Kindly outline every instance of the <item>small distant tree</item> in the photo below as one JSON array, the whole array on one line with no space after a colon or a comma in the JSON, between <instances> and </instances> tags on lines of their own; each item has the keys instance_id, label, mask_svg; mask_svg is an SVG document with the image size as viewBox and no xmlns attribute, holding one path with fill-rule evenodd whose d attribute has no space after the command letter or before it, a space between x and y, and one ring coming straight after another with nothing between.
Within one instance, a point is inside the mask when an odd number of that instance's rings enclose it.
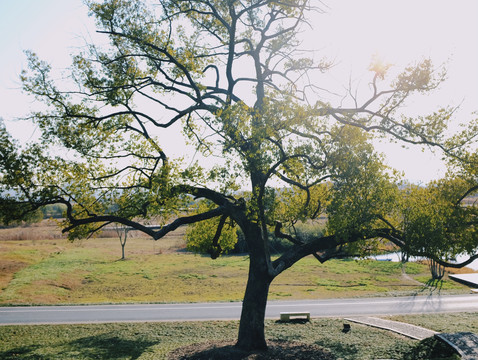
<instances>
[{"instance_id":1,"label":"small distant tree","mask_svg":"<svg viewBox=\"0 0 478 360\"><path fill-rule=\"evenodd\" d=\"M120 225L115 228L115 230L119 239L122 251L122 253L121 260L125 260L125 246L127 241L128 231L127 227Z\"/></svg>"},{"instance_id":2,"label":"small distant tree","mask_svg":"<svg viewBox=\"0 0 478 360\"><path fill-rule=\"evenodd\" d=\"M395 176L372 146L374 137L383 136L407 144L434 146L464 170L452 173L458 178L467 177L460 196L477 190L475 139L478 132L474 121L462 134L446 139L447 124L454 110L448 107L429 115L409 117L399 112L410 96L430 93L445 77L427 58L393 76L389 67L377 61L372 62L367 94L351 90L334 104L321 97L321 84L312 77L314 72L327 71L331 64L323 60L316 61L301 49L297 35L307 26L307 15L320 13L312 1L302 0L273 1L269 0L159 0L154 7L145 1L107 0L97 3L88 0L91 15L95 17L99 32L110 42L103 47L92 44L74 58L68 83L53 81L50 66L28 51L29 69L22 74L23 90L45 103L47 110L30 114L42 135L38 143L20 147L11 140L4 127L0 128L1 175L0 212L3 219L17 218L46 204L58 203L67 206L63 229L71 238L84 237L113 222L134 228L158 240L183 225L217 226L209 243L214 257L220 254L220 238L234 225L240 228L249 253L249 274L243 302L237 346L246 349L265 349L264 318L270 283L280 274L305 256L314 255L321 263L336 257L367 250L385 238L411 253L421 253L444 265L451 251L464 249L475 259L474 251L478 246L476 234L476 207L452 206L434 213L426 202L403 201ZM161 141L181 132L200 159L194 162L172 157ZM327 214L326 233L307 240L292 229L297 222L315 218ZM270 244L271 234L292 244L287 251L272 259ZM144 226L142 220L155 216L165 220L160 230ZM188 211L191 198L208 200L209 208ZM454 227L442 226L439 231L427 224L428 219L438 225L451 214ZM437 205L443 201L439 192L432 192ZM453 182L444 182L444 189L454 189ZM251 196L238 195L245 187ZM440 244L442 234L451 236Z\"/></svg>"}]
</instances>

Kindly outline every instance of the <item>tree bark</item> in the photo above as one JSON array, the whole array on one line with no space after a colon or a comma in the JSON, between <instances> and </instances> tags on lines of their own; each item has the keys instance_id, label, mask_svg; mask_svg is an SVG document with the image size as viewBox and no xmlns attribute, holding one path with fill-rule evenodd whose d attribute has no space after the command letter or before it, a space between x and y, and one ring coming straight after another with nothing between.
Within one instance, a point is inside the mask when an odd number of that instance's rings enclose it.
<instances>
[{"instance_id":1,"label":"tree bark","mask_svg":"<svg viewBox=\"0 0 478 360\"><path fill-rule=\"evenodd\" d=\"M266 312L267 298L271 281L266 271L255 270L251 260L249 267L249 276L247 282L246 292L243 299L241 318L239 326L239 334L236 346L245 350L267 350L267 345L264 330L264 320Z\"/></svg>"},{"instance_id":2,"label":"tree bark","mask_svg":"<svg viewBox=\"0 0 478 360\"><path fill-rule=\"evenodd\" d=\"M245 350L266 350L267 346L265 338L264 325L265 313L269 288L270 284L272 280L268 274L266 264L257 264L257 261L253 261L251 256L249 271L249 275L242 307L239 330L238 339L236 346Z\"/></svg>"}]
</instances>

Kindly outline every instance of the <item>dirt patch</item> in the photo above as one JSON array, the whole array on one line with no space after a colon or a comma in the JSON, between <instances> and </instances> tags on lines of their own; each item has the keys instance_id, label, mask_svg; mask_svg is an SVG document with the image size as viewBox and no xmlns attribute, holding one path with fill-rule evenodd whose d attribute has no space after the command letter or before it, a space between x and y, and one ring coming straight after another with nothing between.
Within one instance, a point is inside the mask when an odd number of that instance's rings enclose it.
<instances>
[{"instance_id":1,"label":"dirt patch","mask_svg":"<svg viewBox=\"0 0 478 360\"><path fill-rule=\"evenodd\" d=\"M281 360L285 359L310 360L332 360L336 358L333 355L319 346L311 344L304 344L296 342L278 341L269 341L267 351L247 351L241 350L235 347L233 342L209 342L191 345L177 349L170 353L168 359L173 360L248 360L256 359L259 360Z\"/></svg>"},{"instance_id":2,"label":"dirt patch","mask_svg":"<svg viewBox=\"0 0 478 360\"><path fill-rule=\"evenodd\" d=\"M405 273L402 272L401 276L404 280L409 282L411 286L412 285L419 286L423 286L423 283L419 282L418 280L414 279L409 275Z\"/></svg>"},{"instance_id":3,"label":"dirt patch","mask_svg":"<svg viewBox=\"0 0 478 360\"><path fill-rule=\"evenodd\" d=\"M446 268L446 271L451 274L465 274L474 273L478 272L478 271L472 269L467 267L462 267L464 268Z\"/></svg>"},{"instance_id":4,"label":"dirt patch","mask_svg":"<svg viewBox=\"0 0 478 360\"><path fill-rule=\"evenodd\" d=\"M13 278L14 274L24 268L28 266L28 264L24 262L4 259L0 259L0 292L6 287Z\"/></svg>"}]
</instances>

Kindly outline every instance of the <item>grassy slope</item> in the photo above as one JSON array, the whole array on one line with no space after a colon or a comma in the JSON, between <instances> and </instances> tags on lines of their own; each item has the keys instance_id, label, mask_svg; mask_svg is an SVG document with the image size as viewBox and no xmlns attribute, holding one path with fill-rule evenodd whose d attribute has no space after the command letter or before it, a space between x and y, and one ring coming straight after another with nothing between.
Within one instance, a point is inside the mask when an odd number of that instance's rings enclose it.
<instances>
[{"instance_id":1,"label":"grassy slope","mask_svg":"<svg viewBox=\"0 0 478 360\"><path fill-rule=\"evenodd\" d=\"M64 239L37 240L34 236L37 232L43 235L49 230L44 227L12 230L8 228L0 231L0 304L46 304L69 303L136 302L186 302L209 301L237 301L242 299L248 267L247 256L228 256L213 261L207 257L178 252L184 245L181 232L157 242L148 239L130 238L126 246L126 261L118 261L121 249L118 239L91 239L71 244ZM416 293L425 289L415 279L425 282L430 277L426 266L415 264L407 264L407 276L403 276L399 264L388 262L360 261L330 261L322 265L311 257L304 259L282 274L273 282L270 292L270 299L280 299L321 298ZM458 292L467 291L465 286L446 281L440 284L442 290ZM35 240L10 240L20 233Z\"/></svg>"},{"instance_id":2,"label":"grassy slope","mask_svg":"<svg viewBox=\"0 0 478 360\"><path fill-rule=\"evenodd\" d=\"M207 257L177 251L182 245L180 240L172 238L157 242L145 239L134 238L128 240L126 247L127 260L119 261L120 247L118 239L94 239L72 244L63 239L51 240L24 240L0 241L0 265L3 275L0 294L0 304L116 303L123 302L188 302L211 301L240 301L243 295L248 268L248 256L226 256L213 261ZM424 286L412 278L426 281L429 277L427 266L411 263L406 266L408 277L403 276L400 264L390 262L342 260L333 260L321 265L312 256L304 259L278 277L271 286L270 299L295 299L367 296L380 294L389 295L417 293L424 290ZM466 291L467 287L448 281L440 284L442 290L461 292Z\"/></svg>"}]
</instances>

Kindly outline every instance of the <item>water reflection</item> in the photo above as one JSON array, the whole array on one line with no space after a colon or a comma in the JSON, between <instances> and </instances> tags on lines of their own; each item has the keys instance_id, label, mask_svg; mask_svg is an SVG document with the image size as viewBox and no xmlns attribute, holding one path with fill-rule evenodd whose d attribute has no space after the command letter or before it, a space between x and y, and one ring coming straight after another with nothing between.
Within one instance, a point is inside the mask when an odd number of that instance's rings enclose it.
<instances>
[{"instance_id":1,"label":"water reflection","mask_svg":"<svg viewBox=\"0 0 478 360\"><path fill-rule=\"evenodd\" d=\"M401 252L394 252L396 253L391 253L382 255L378 255L371 257L374 259L381 261L390 261L397 262L401 261ZM478 259L465 267L467 267L472 269L476 271L478 270ZM460 263L467 260L468 256L464 255L460 255L456 257L456 263ZM411 262L421 260L423 260L423 258L419 257L410 257L409 260Z\"/></svg>"}]
</instances>

